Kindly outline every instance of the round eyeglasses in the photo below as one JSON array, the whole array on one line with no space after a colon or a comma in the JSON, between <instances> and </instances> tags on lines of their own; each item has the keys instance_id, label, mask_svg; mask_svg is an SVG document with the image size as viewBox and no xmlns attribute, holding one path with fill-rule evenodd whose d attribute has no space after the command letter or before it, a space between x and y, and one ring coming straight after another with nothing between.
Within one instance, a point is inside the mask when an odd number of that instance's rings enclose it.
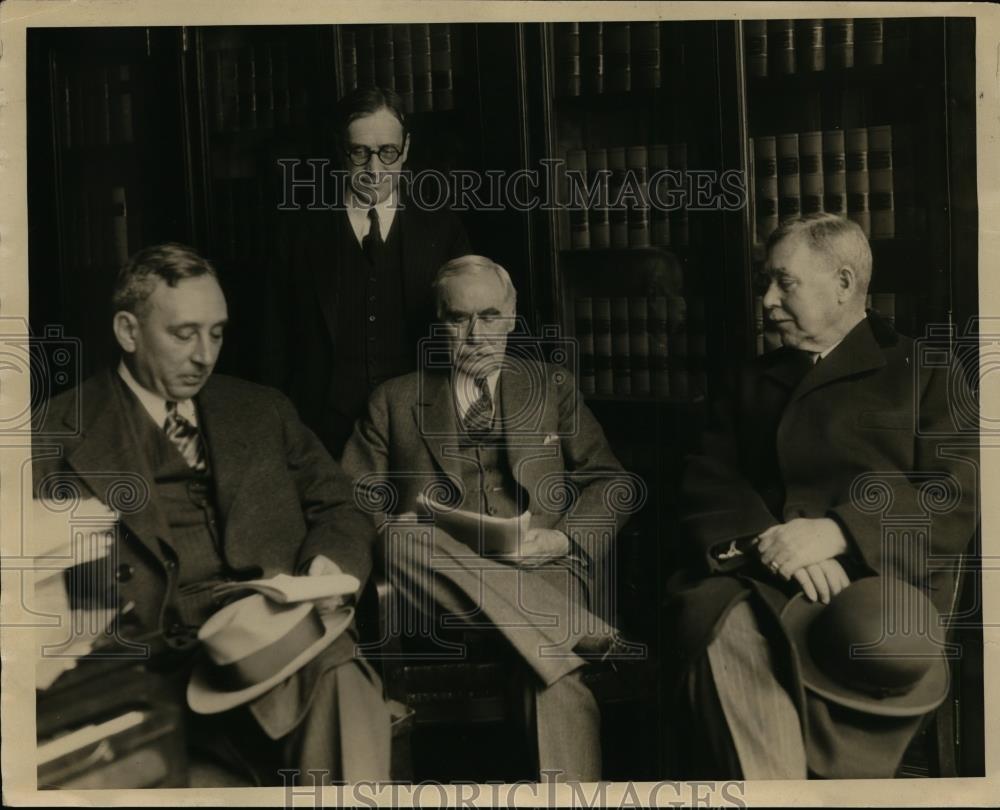
<instances>
[{"instance_id":1,"label":"round eyeglasses","mask_svg":"<svg viewBox=\"0 0 1000 810\"><path fill-rule=\"evenodd\" d=\"M400 148L391 144L386 144L374 150L362 145L353 146L345 152L354 166L363 166L368 164L373 154L377 154L382 165L392 165L398 161L402 153Z\"/></svg>"}]
</instances>

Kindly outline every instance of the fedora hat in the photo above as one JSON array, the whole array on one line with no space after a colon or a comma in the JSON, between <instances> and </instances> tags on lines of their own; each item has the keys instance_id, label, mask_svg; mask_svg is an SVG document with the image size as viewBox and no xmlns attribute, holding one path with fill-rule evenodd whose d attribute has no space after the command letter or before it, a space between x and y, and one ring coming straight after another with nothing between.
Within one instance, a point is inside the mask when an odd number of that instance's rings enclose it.
<instances>
[{"instance_id":1,"label":"fedora hat","mask_svg":"<svg viewBox=\"0 0 1000 810\"><path fill-rule=\"evenodd\" d=\"M205 654L193 671L187 690L188 706L198 714L220 713L248 702L263 694L295 673L330 645L351 622L354 612L352 608L342 608L322 619L313 602L278 604L258 592L228 604L211 616L197 633Z\"/></svg>"},{"instance_id":2,"label":"fedora hat","mask_svg":"<svg viewBox=\"0 0 1000 810\"><path fill-rule=\"evenodd\" d=\"M900 580L870 576L854 582L833 598L828 605L809 601L800 593L789 601L780 616L799 658L802 681L807 689L837 704L866 713L884 716L914 716L930 712L943 702L949 690L949 670L943 652L937 610L922 591Z\"/></svg>"}]
</instances>

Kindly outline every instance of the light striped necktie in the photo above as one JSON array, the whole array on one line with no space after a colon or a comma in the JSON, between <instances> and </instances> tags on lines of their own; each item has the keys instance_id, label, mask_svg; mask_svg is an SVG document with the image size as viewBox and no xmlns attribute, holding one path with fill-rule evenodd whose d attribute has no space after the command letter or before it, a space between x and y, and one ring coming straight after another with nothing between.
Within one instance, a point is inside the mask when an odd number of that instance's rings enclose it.
<instances>
[{"instance_id":1,"label":"light striped necktie","mask_svg":"<svg viewBox=\"0 0 1000 810\"><path fill-rule=\"evenodd\" d=\"M167 414L164 425L164 430L168 438L175 446L189 466L196 471L203 472L207 469L203 445L198 428L178 412L177 402L167 400L166 405Z\"/></svg>"},{"instance_id":2,"label":"light striped necktie","mask_svg":"<svg viewBox=\"0 0 1000 810\"><path fill-rule=\"evenodd\" d=\"M463 428L470 436L481 437L489 432L493 417L493 404L486 378L480 377L475 379L475 383L480 392L480 397L471 404L462 421Z\"/></svg>"}]
</instances>

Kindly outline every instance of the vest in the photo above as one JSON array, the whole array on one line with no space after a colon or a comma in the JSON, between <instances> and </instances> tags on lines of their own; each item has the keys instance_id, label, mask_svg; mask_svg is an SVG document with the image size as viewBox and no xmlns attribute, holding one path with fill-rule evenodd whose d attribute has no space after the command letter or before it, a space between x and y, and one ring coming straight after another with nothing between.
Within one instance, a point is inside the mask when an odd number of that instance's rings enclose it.
<instances>
[{"instance_id":1,"label":"vest","mask_svg":"<svg viewBox=\"0 0 1000 810\"><path fill-rule=\"evenodd\" d=\"M336 361L333 369L332 390L337 391L342 412L353 417L362 413L372 390L382 382L415 369L417 347L407 326L401 230L403 211L398 211L374 266L370 264L354 234L346 213L338 213L338 226L341 230L339 257L330 257L337 262L329 270L336 274L336 312L335 331Z\"/></svg>"},{"instance_id":2,"label":"vest","mask_svg":"<svg viewBox=\"0 0 1000 810\"><path fill-rule=\"evenodd\" d=\"M480 442L464 436L460 442L459 453L463 457L461 481L464 494L462 509L486 515L503 518L516 517L528 507L527 495L514 478L509 461L503 432L497 429L497 420L495 419L490 431Z\"/></svg>"},{"instance_id":3,"label":"vest","mask_svg":"<svg viewBox=\"0 0 1000 810\"><path fill-rule=\"evenodd\" d=\"M217 608L211 597L211 587L230 578L231 570L225 560L214 492L214 480L209 472L197 472L190 467L160 427L156 425L136 397L127 391L136 437L153 473L152 494L167 522L170 533L170 545L178 566L178 590L174 604L184 625L199 627Z\"/></svg>"}]
</instances>

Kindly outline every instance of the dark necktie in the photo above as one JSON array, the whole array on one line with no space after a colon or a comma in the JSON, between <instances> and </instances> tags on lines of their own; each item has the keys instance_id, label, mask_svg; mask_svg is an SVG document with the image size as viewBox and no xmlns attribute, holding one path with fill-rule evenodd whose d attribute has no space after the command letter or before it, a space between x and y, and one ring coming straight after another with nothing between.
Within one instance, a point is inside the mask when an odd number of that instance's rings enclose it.
<instances>
[{"instance_id":1,"label":"dark necktie","mask_svg":"<svg viewBox=\"0 0 1000 810\"><path fill-rule=\"evenodd\" d=\"M481 438L489 432L493 417L493 404L486 378L480 377L474 381L480 392L479 398L471 404L462 421L463 429L471 436L475 438Z\"/></svg>"},{"instance_id":2,"label":"dark necktie","mask_svg":"<svg viewBox=\"0 0 1000 810\"><path fill-rule=\"evenodd\" d=\"M378 215L374 206L368 210L368 217L370 226L368 233L363 240L363 250L370 264L375 265L380 250L383 244L380 228L380 224Z\"/></svg>"},{"instance_id":3,"label":"dark necktie","mask_svg":"<svg viewBox=\"0 0 1000 810\"><path fill-rule=\"evenodd\" d=\"M164 425L164 430L168 438L175 446L189 466L196 471L203 472L207 469L203 446L198 428L178 412L177 403L169 400L166 404L167 414Z\"/></svg>"}]
</instances>

